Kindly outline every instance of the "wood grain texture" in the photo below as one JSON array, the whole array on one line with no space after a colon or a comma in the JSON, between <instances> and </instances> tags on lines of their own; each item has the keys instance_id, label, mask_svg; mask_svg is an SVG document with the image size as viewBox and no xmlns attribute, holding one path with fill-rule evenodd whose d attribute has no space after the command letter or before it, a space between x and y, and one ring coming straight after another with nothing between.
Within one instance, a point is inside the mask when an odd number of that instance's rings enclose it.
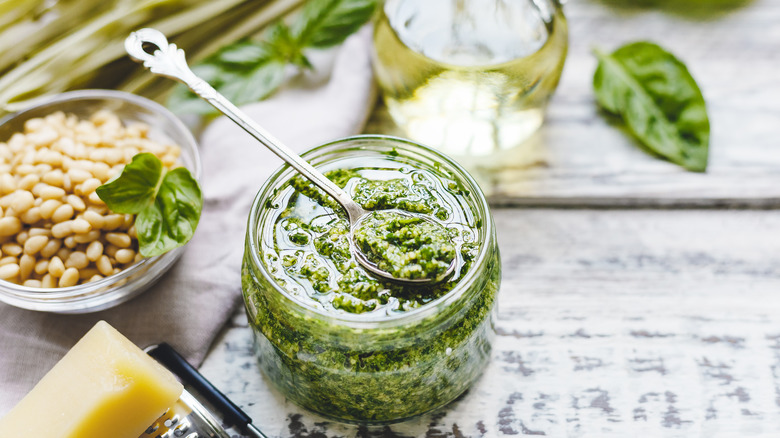
<instances>
[{"instance_id":1,"label":"wood grain texture","mask_svg":"<svg viewBox=\"0 0 780 438\"><path fill-rule=\"evenodd\" d=\"M570 28L570 49L560 85L549 106L545 124L535 137L511 152L484 159L460 159L472 170L494 205L610 205L779 207L780 200L780 83L777 79L780 63L780 2L769 0L742 1L734 0L637 1L623 0L571 0L564 6ZM711 137L710 168L706 174L696 174L647 155L619 124L599 111L592 92L592 80L597 61L590 53L593 47L612 50L625 43L638 40L652 40L665 47L685 62L700 86L707 101L712 130ZM365 131L403 135L393 124L385 109L379 106ZM637 3L662 5L640 7ZM689 12L698 5L699 13Z\"/></svg>"},{"instance_id":2,"label":"wood grain texture","mask_svg":"<svg viewBox=\"0 0 780 438\"><path fill-rule=\"evenodd\" d=\"M406 423L376 429L336 424L313 415L285 400L258 371L251 349L251 333L242 314L238 314L216 343L201 371L253 417L264 433L277 437L492 437L534 435L561 437L777 437L780 426L780 257L780 216L770 211L669 211L501 209L494 211L503 259L503 281L499 299L498 335L491 362L483 376L463 397L445 408Z\"/></svg>"}]
</instances>

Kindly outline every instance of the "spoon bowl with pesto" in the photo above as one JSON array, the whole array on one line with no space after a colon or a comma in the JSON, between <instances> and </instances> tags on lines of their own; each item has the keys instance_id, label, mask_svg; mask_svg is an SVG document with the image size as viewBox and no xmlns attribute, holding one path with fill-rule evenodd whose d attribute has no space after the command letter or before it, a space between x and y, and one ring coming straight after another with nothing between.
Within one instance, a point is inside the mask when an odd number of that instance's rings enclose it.
<instances>
[{"instance_id":1,"label":"spoon bowl with pesto","mask_svg":"<svg viewBox=\"0 0 780 438\"><path fill-rule=\"evenodd\" d=\"M450 238L448 229L434 218L428 215L392 209L368 211L355 202L350 195L260 126L205 81L194 74L187 65L184 51L169 43L163 33L154 29L147 28L131 33L125 41L125 48L130 57L146 66L152 73L184 83L198 96L205 100L268 148L299 173L335 200L347 213L350 229L350 248L358 262L369 272L384 279L400 283L425 284L441 282L454 272L456 267L455 246Z\"/></svg>"}]
</instances>

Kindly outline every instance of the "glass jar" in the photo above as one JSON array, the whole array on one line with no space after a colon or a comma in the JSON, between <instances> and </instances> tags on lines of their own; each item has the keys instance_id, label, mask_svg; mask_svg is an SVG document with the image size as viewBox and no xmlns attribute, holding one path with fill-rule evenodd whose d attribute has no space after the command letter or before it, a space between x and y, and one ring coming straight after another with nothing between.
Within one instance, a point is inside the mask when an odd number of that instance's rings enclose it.
<instances>
[{"instance_id":1,"label":"glass jar","mask_svg":"<svg viewBox=\"0 0 780 438\"><path fill-rule=\"evenodd\" d=\"M358 136L335 141L308 151L302 156L321 170L340 168L339 163L358 158L384 168L396 166L432 171L459 185L465 194L464 210L477 227L473 240L479 246L470 265L460 273L453 288L440 297L411 310L365 314L326 310L313 301L299 298L275 281L276 266L269 261L279 258L273 234L276 220L285 206L276 201L286 191L292 193L289 183L295 173L286 166L277 171L259 191L250 212L242 273L242 285L247 315L255 336L255 347L261 369L286 397L298 404L329 418L354 423L389 423L415 416L446 404L465 391L478 377L490 358L496 312L495 303L500 281L500 262L494 226L485 198L472 178L455 162L434 150L402 139L380 136Z\"/></svg>"},{"instance_id":2,"label":"glass jar","mask_svg":"<svg viewBox=\"0 0 780 438\"><path fill-rule=\"evenodd\" d=\"M557 0L385 0L374 28L373 62L377 80L390 114L398 126L412 139L435 148L458 159L465 157L481 157L480 167L491 162L505 164L508 156L516 163L525 159L516 149L542 126L547 102L558 85L568 48L568 28L561 6ZM462 161L472 171L471 161Z\"/></svg>"}]
</instances>

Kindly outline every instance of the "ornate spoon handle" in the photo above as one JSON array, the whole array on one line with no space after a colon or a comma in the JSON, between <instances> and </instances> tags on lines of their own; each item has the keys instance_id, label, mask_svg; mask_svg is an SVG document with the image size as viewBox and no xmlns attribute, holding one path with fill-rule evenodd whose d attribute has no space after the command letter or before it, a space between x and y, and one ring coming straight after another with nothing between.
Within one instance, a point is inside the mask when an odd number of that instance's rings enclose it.
<instances>
[{"instance_id":1,"label":"ornate spoon handle","mask_svg":"<svg viewBox=\"0 0 780 438\"><path fill-rule=\"evenodd\" d=\"M182 82L196 94L208 102L250 134L304 176L335 199L347 211L351 224L366 212L352 200L350 196L307 162L255 122L223 96L205 81L194 74L187 65L184 51L173 44L169 44L165 35L155 29L144 28L130 34L125 41L125 49L132 58L144 64L152 73Z\"/></svg>"}]
</instances>

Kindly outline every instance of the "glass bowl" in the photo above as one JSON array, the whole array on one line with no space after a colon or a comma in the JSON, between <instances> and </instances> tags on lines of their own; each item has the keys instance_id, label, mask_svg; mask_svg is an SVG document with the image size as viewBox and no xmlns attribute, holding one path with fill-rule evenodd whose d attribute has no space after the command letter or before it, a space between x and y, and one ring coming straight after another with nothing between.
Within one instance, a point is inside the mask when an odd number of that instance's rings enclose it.
<instances>
[{"instance_id":1,"label":"glass bowl","mask_svg":"<svg viewBox=\"0 0 780 438\"><path fill-rule=\"evenodd\" d=\"M101 109L111 110L125 123L140 122L149 125L149 137L154 140L167 140L179 145L181 149L180 163L191 171L196 180L200 178L201 165L196 141L187 127L172 113L162 106L148 99L124 92L109 90L81 90L58 94L42 101L30 108L8 116L0 120L0 142L7 141L13 133L22 131L26 120L47 115L59 111L85 118ZM52 289L28 287L0 279L0 301L18 307L31 310L59 313L84 313L97 311L113 307L138 295L160 278L180 256L185 248L181 247L160 256L144 259L113 275L86 284Z\"/></svg>"},{"instance_id":2,"label":"glass bowl","mask_svg":"<svg viewBox=\"0 0 780 438\"><path fill-rule=\"evenodd\" d=\"M250 211L242 272L242 286L249 323L253 330L260 369L288 399L321 415L344 422L366 424L392 423L416 416L448 403L464 392L480 375L489 360L494 332L496 301L501 269L494 225L487 203L478 186L462 167L437 151L400 138L380 136L357 136L334 141L305 152L302 156L320 170L360 168L369 171L394 169L423 170L435 175L451 189L465 194L457 209L465 215L453 215L476 225L470 241L479 244L468 269L457 270L454 287L437 298L410 310L357 313L329 310L280 286L277 247L273 234L278 218L285 209L292 190L287 185L295 174L288 166L281 167L261 188Z\"/></svg>"}]
</instances>

